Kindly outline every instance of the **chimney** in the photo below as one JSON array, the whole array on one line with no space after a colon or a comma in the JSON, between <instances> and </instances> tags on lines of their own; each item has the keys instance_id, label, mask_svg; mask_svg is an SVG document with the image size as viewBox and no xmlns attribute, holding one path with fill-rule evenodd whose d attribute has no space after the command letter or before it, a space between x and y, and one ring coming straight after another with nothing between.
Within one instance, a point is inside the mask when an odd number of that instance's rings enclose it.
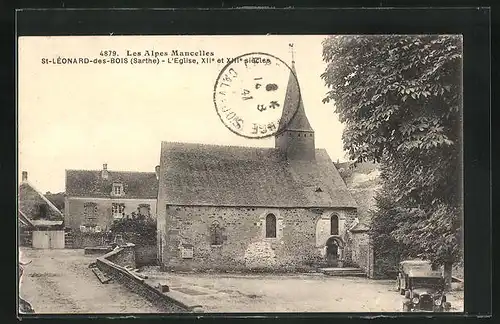
<instances>
[{"instance_id":1,"label":"chimney","mask_svg":"<svg viewBox=\"0 0 500 324\"><path fill-rule=\"evenodd\" d=\"M22 181L27 181L28 177L28 175L27 171L22 171Z\"/></svg>"},{"instance_id":2,"label":"chimney","mask_svg":"<svg viewBox=\"0 0 500 324\"><path fill-rule=\"evenodd\" d=\"M102 172L101 176L102 174L102 179L105 180L109 179L108 178L107 164L105 163L104 162Z\"/></svg>"},{"instance_id":3,"label":"chimney","mask_svg":"<svg viewBox=\"0 0 500 324\"><path fill-rule=\"evenodd\" d=\"M160 166L158 165L155 167L156 179L159 180L160 170Z\"/></svg>"}]
</instances>

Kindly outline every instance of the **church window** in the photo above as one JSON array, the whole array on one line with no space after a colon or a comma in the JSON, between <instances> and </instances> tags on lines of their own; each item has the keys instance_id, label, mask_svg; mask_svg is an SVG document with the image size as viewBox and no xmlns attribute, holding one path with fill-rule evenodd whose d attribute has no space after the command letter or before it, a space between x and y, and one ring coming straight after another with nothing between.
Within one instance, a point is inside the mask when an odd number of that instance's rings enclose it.
<instances>
[{"instance_id":1,"label":"church window","mask_svg":"<svg viewBox=\"0 0 500 324\"><path fill-rule=\"evenodd\" d=\"M223 242L222 229L219 223L217 222L213 222L210 228L210 235L211 245L222 245Z\"/></svg>"},{"instance_id":2,"label":"church window","mask_svg":"<svg viewBox=\"0 0 500 324\"><path fill-rule=\"evenodd\" d=\"M276 219L275 215L271 214L268 214L266 218L266 238L275 238L276 236Z\"/></svg>"},{"instance_id":3,"label":"church window","mask_svg":"<svg viewBox=\"0 0 500 324\"><path fill-rule=\"evenodd\" d=\"M338 220L338 216L336 215L332 215L331 218L331 235L339 235Z\"/></svg>"}]
</instances>

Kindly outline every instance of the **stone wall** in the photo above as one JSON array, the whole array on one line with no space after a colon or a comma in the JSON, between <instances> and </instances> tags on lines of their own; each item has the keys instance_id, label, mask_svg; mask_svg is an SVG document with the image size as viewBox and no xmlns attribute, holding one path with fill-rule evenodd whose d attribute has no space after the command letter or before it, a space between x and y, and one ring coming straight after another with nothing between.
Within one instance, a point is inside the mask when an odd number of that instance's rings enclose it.
<instances>
[{"instance_id":1,"label":"stone wall","mask_svg":"<svg viewBox=\"0 0 500 324\"><path fill-rule=\"evenodd\" d=\"M137 212L139 205L144 204L150 205L150 216L154 218L156 217L156 199L146 199L142 200L138 199L115 199L89 198L87 199L70 197L66 197L65 206L65 226L74 229L79 229L80 225L85 225L86 221L84 213L84 204L91 202L97 204L97 224L104 230L109 229L109 228L113 222L112 207L112 203L121 203L125 205L125 214L129 215L133 212Z\"/></svg>"},{"instance_id":2,"label":"stone wall","mask_svg":"<svg viewBox=\"0 0 500 324\"><path fill-rule=\"evenodd\" d=\"M72 231L71 234L72 240L73 242L71 247L76 249L80 248L91 247L103 246L105 241L105 234L103 233L85 233L78 231Z\"/></svg>"},{"instance_id":3,"label":"stone wall","mask_svg":"<svg viewBox=\"0 0 500 324\"><path fill-rule=\"evenodd\" d=\"M189 271L202 271L211 269L222 271L260 270L269 271L305 271L314 269L322 260L324 247L317 239L318 223L321 218L334 212L342 216L343 223L340 235L345 236L346 230L353 220L353 213L340 209L329 209L317 210L294 208L257 208L169 206L162 211L158 209L158 228L162 267L165 270L171 269ZM266 238L266 216L271 213L277 217L276 238ZM215 221L221 226L223 244L212 245L210 228Z\"/></svg>"},{"instance_id":4,"label":"stone wall","mask_svg":"<svg viewBox=\"0 0 500 324\"><path fill-rule=\"evenodd\" d=\"M366 272L368 277L373 278L374 265L373 248L372 248L368 232L362 231L364 232L357 232L351 233L352 241L352 260L354 264L361 268Z\"/></svg>"},{"instance_id":5,"label":"stone wall","mask_svg":"<svg viewBox=\"0 0 500 324\"><path fill-rule=\"evenodd\" d=\"M124 247L120 247L106 254L106 259L118 265L123 267L127 267L136 268L135 251L135 245L131 244Z\"/></svg>"},{"instance_id":6,"label":"stone wall","mask_svg":"<svg viewBox=\"0 0 500 324\"><path fill-rule=\"evenodd\" d=\"M201 311L198 305L190 306L174 298L167 293L163 293L148 284L141 278L134 275L124 267L134 260L130 256L134 254L134 245L129 245L125 247L120 247L112 251L101 257L97 258L96 263L98 268L112 278L132 291L144 297L166 313L190 313L194 311Z\"/></svg>"},{"instance_id":7,"label":"stone wall","mask_svg":"<svg viewBox=\"0 0 500 324\"><path fill-rule=\"evenodd\" d=\"M152 265L157 265L157 246L155 245L136 245L135 250L135 258L137 267Z\"/></svg>"}]
</instances>

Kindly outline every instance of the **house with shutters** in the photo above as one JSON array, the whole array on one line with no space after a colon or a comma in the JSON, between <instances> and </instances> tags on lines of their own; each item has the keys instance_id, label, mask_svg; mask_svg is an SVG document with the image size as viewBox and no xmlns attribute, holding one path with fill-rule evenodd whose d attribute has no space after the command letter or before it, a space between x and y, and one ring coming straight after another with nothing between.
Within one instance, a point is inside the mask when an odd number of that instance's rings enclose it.
<instances>
[{"instance_id":1,"label":"house with shutters","mask_svg":"<svg viewBox=\"0 0 500 324\"><path fill-rule=\"evenodd\" d=\"M66 227L83 232L100 232L108 230L113 221L126 217L139 214L148 217L156 217L156 204L158 185L157 173L160 167L155 167L155 172L139 172L117 171L108 170L107 164L103 164L102 170L66 170L65 183L66 192L65 201L65 221Z\"/></svg>"},{"instance_id":2,"label":"house with shutters","mask_svg":"<svg viewBox=\"0 0 500 324\"><path fill-rule=\"evenodd\" d=\"M225 271L249 269L280 270L291 271L323 265L333 267L356 266L352 251L353 234L349 230L357 225L357 205L326 150L315 147L315 133L308 120L302 98L291 98L300 95L292 74L287 87L283 114L290 114L291 102L300 102L295 114L283 131L275 136L275 145L271 148L243 147L185 143L161 142L157 214L158 256L163 270L214 270ZM293 62L291 73L296 74Z\"/></svg>"}]
</instances>

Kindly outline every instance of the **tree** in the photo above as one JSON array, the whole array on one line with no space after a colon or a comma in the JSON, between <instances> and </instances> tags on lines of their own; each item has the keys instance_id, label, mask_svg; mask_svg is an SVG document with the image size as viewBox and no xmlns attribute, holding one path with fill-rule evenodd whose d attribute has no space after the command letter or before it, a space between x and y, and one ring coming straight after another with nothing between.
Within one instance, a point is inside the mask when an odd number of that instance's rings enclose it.
<instances>
[{"instance_id":1,"label":"tree","mask_svg":"<svg viewBox=\"0 0 500 324\"><path fill-rule=\"evenodd\" d=\"M63 192L53 194L49 192L46 192L45 197L57 208L61 211L65 210L64 209L65 203L65 193Z\"/></svg>"},{"instance_id":2,"label":"tree","mask_svg":"<svg viewBox=\"0 0 500 324\"><path fill-rule=\"evenodd\" d=\"M460 161L461 139L461 104L462 40L460 36L442 36L438 35L418 36L397 35L383 36L364 36L331 36L323 41L323 58L327 65L326 70L321 76L329 88L323 102L333 101L340 120L345 126L343 137L344 148L352 159L359 162L371 160L382 164L383 189L377 198L377 210L374 216L374 231L398 243L409 256L429 258L434 264L444 264L447 281L451 281L451 268L453 263L461 260L461 165ZM382 221L382 225L377 227L377 221Z\"/></svg>"}]
</instances>

